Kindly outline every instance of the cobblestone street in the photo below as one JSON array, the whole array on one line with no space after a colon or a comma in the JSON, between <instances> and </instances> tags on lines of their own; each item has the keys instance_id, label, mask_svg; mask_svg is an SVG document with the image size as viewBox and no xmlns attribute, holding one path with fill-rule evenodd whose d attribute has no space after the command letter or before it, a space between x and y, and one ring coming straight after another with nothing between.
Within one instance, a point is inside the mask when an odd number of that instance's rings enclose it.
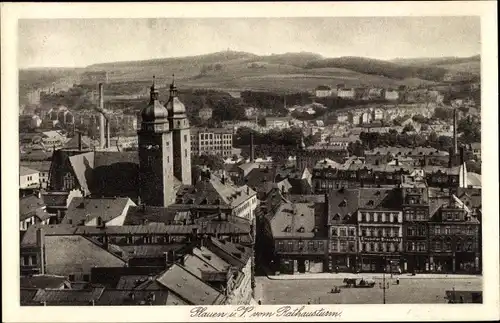
<instances>
[{"instance_id":1,"label":"cobblestone street","mask_svg":"<svg viewBox=\"0 0 500 323\"><path fill-rule=\"evenodd\" d=\"M372 288L341 288L341 293L333 294L329 291L335 286L343 286L342 278L326 279L275 280L264 277L256 277L257 284L255 298L262 301L262 304L305 304L309 303L314 304L383 304L383 290L378 286L383 280L375 277L376 286ZM445 293L448 289L478 291L482 290L482 277L474 276L467 278L418 278L400 279L400 285L396 285L396 279L389 276L385 281L389 283L389 287L386 291L386 303L390 304L419 303L446 303Z\"/></svg>"}]
</instances>

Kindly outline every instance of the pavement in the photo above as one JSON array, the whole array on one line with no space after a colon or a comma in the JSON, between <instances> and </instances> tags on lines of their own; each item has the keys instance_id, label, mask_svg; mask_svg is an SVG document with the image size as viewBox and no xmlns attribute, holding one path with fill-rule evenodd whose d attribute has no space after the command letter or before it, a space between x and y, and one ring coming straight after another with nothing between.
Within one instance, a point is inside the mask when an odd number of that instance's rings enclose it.
<instances>
[{"instance_id":1,"label":"pavement","mask_svg":"<svg viewBox=\"0 0 500 323\"><path fill-rule=\"evenodd\" d=\"M333 279L356 278L360 278L383 279L384 274L380 273L361 273L357 274L351 273L299 273L292 275L267 275L268 278L272 280L300 280L323 279ZM480 275L474 275L452 274L417 274L414 276L410 274L404 273L399 275L395 274L391 277L395 278L399 277L401 280L406 279L470 279L483 277ZM392 274L386 274L385 277L390 278Z\"/></svg>"}]
</instances>

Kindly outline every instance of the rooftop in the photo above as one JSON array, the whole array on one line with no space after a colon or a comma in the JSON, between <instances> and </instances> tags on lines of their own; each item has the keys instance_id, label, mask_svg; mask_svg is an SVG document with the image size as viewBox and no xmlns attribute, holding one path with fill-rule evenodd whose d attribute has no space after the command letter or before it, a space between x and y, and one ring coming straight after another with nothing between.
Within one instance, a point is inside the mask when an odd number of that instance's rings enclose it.
<instances>
[{"instance_id":1,"label":"rooftop","mask_svg":"<svg viewBox=\"0 0 500 323\"><path fill-rule=\"evenodd\" d=\"M104 223L108 222L122 214L128 204L133 202L128 198L94 198L74 197L68 207L66 214L61 223L66 224L82 224L82 222L86 223L99 217L100 217Z\"/></svg>"}]
</instances>

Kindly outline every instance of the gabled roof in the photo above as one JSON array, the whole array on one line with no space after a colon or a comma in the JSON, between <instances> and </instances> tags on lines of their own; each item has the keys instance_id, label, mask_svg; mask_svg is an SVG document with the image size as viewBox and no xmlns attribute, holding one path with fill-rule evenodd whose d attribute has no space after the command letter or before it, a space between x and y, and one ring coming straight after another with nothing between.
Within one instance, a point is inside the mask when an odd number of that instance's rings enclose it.
<instances>
[{"instance_id":1,"label":"gabled roof","mask_svg":"<svg viewBox=\"0 0 500 323\"><path fill-rule=\"evenodd\" d=\"M289 202L286 202L281 204L274 214L270 221L272 233L274 238L314 238L315 234L314 230L316 226L314 208L310 207L310 204L300 203L293 204Z\"/></svg>"},{"instance_id":2,"label":"gabled roof","mask_svg":"<svg viewBox=\"0 0 500 323\"><path fill-rule=\"evenodd\" d=\"M69 281L64 276L46 275L36 275L32 276L28 276L20 277L20 284L21 288L43 288L41 289L52 288L57 289L64 285L70 286Z\"/></svg>"},{"instance_id":3,"label":"gabled roof","mask_svg":"<svg viewBox=\"0 0 500 323\"><path fill-rule=\"evenodd\" d=\"M207 247L209 249L216 254L225 261L236 268L240 269L247 264L253 252L251 248L238 244L223 240L219 240L215 238L211 237L210 242Z\"/></svg>"},{"instance_id":4,"label":"gabled roof","mask_svg":"<svg viewBox=\"0 0 500 323\"><path fill-rule=\"evenodd\" d=\"M139 206L130 206L125 218L124 225L136 225L143 224L145 220L148 223L154 222L168 224L189 224L192 217L190 207L168 207L148 206L143 205Z\"/></svg>"},{"instance_id":5,"label":"gabled roof","mask_svg":"<svg viewBox=\"0 0 500 323\"><path fill-rule=\"evenodd\" d=\"M166 290L119 290L105 289L99 299L96 303L96 305L113 306L117 306L124 305L128 306L145 305L174 305L172 304L168 304L169 296L169 292Z\"/></svg>"},{"instance_id":6,"label":"gabled roof","mask_svg":"<svg viewBox=\"0 0 500 323\"><path fill-rule=\"evenodd\" d=\"M250 197L256 194L256 192L246 186L238 187L228 182L222 183L221 179L220 179L215 176L211 175L209 179L205 179L200 181L194 185L181 187L177 194L177 199L182 199L182 203L175 203L178 204L213 205L224 207L235 207L246 201Z\"/></svg>"},{"instance_id":7,"label":"gabled roof","mask_svg":"<svg viewBox=\"0 0 500 323\"><path fill-rule=\"evenodd\" d=\"M197 277L185 268L178 264L174 264L164 272L158 276L157 281L174 293L180 296L184 300L193 305L219 305L223 304L225 298L224 295Z\"/></svg>"},{"instance_id":8,"label":"gabled roof","mask_svg":"<svg viewBox=\"0 0 500 323\"><path fill-rule=\"evenodd\" d=\"M32 302L42 303L46 302L47 305L90 305L92 301L96 302L101 296L104 290L104 287L96 287L90 290L83 290L61 289L39 289L33 298Z\"/></svg>"},{"instance_id":9,"label":"gabled roof","mask_svg":"<svg viewBox=\"0 0 500 323\"><path fill-rule=\"evenodd\" d=\"M39 171L37 170L32 169L24 166L20 166L19 169L19 176L24 176L33 175L39 173Z\"/></svg>"},{"instance_id":10,"label":"gabled roof","mask_svg":"<svg viewBox=\"0 0 500 323\"><path fill-rule=\"evenodd\" d=\"M100 217L104 223L108 222L122 214L126 207L132 201L128 198L94 198L75 197L71 201L66 212L66 214L61 223L78 225L83 221L86 223L96 218Z\"/></svg>"},{"instance_id":11,"label":"gabled roof","mask_svg":"<svg viewBox=\"0 0 500 323\"><path fill-rule=\"evenodd\" d=\"M370 209L374 210L387 209L397 209L401 206L402 200L397 198L396 189L376 188L359 188L359 209Z\"/></svg>"},{"instance_id":12,"label":"gabled roof","mask_svg":"<svg viewBox=\"0 0 500 323\"><path fill-rule=\"evenodd\" d=\"M79 149L79 140L78 135L74 135L68 142L67 141L63 147L63 149ZM89 137L85 136L81 136L82 149L91 149L91 140Z\"/></svg>"},{"instance_id":13,"label":"gabled roof","mask_svg":"<svg viewBox=\"0 0 500 323\"><path fill-rule=\"evenodd\" d=\"M348 222L353 219L354 219L353 215L355 215L359 207L360 191L357 189L339 189L328 193L328 224L337 223L344 223Z\"/></svg>"},{"instance_id":14,"label":"gabled roof","mask_svg":"<svg viewBox=\"0 0 500 323\"><path fill-rule=\"evenodd\" d=\"M200 258L201 258L206 262L219 271L227 271L231 265L225 261L216 254L204 246L201 246L201 247L193 249L193 255L195 255Z\"/></svg>"},{"instance_id":15,"label":"gabled roof","mask_svg":"<svg viewBox=\"0 0 500 323\"><path fill-rule=\"evenodd\" d=\"M34 195L30 195L28 196L20 198L20 220L22 221L33 216L37 216L42 221L47 219L51 216L45 211L45 204L42 199Z\"/></svg>"}]
</instances>

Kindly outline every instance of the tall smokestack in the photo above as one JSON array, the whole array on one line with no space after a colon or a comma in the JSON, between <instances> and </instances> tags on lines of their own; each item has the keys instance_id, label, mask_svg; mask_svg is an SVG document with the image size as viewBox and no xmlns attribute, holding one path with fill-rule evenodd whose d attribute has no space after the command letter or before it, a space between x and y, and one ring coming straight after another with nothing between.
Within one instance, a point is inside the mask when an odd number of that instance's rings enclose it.
<instances>
[{"instance_id":1,"label":"tall smokestack","mask_svg":"<svg viewBox=\"0 0 500 323\"><path fill-rule=\"evenodd\" d=\"M78 150L81 151L82 151L82 136L81 132L76 133L78 134Z\"/></svg>"},{"instance_id":2,"label":"tall smokestack","mask_svg":"<svg viewBox=\"0 0 500 323\"><path fill-rule=\"evenodd\" d=\"M106 133L107 137L106 144L106 148L110 148L111 144L110 139L110 123L108 119L106 119Z\"/></svg>"},{"instance_id":3,"label":"tall smokestack","mask_svg":"<svg viewBox=\"0 0 500 323\"><path fill-rule=\"evenodd\" d=\"M103 83L99 83L99 108L100 112L99 119L99 124L100 144L100 148L105 148L105 120L103 113L104 105Z\"/></svg>"},{"instance_id":4,"label":"tall smokestack","mask_svg":"<svg viewBox=\"0 0 500 323\"><path fill-rule=\"evenodd\" d=\"M457 135L457 123L458 121L457 110L458 109L454 108L453 115L453 152L454 156L457 156L458 154Z\"/></svg>"},{"instance_id":5,"label":"tall smokestack","mask_svg":"<svg viewBox=\"0 0 500 323\"><path fill-rule=\"evenodd\" d=\"M254 155L254 136L253 131L250 136L250 162L252 162L253 164L255 156Z\"/></svg>"}]
</instances>

